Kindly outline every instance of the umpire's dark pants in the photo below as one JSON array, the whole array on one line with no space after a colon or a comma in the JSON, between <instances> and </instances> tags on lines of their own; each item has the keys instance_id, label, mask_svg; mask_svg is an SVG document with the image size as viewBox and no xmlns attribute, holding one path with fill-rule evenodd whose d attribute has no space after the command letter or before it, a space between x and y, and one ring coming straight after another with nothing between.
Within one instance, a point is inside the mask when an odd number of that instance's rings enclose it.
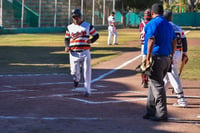
<instances>
[{"instance_id":1,"label":"umpire's dark pants","mask_svg":"<svg viewBox=\"0 0 200 133\"><path fill-rule=\"evenodd\" d=\"M158 118L167 118L167 111L166 98L166 94L164 86L164 82L163 80L170 66L171 62L171 61L170 57L166 56L152 56L152 65L150 70L149 81L150 79L150 84L148 92L147 103L147 114L151 116L154 116Z\"/></svg>"}]
</instances>

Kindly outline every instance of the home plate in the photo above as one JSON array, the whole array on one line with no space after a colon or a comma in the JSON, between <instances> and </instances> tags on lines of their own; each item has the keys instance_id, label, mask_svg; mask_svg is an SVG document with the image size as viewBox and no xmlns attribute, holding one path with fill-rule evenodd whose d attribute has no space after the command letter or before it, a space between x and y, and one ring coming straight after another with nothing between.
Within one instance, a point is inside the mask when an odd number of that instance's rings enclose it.
<instances>
[{"instance_id":1,"label":"home plate","mask_svg":"<svg viewBox=\"0 0 200 133\"><path fill-rule=\"evenodd\" d=\"M85 92L87 90L83 87L77 87L79 88L72 89L72 91L79 92ZM96 89L91 89L91 91L96 91Z\"/></svg>"}]
</instances>

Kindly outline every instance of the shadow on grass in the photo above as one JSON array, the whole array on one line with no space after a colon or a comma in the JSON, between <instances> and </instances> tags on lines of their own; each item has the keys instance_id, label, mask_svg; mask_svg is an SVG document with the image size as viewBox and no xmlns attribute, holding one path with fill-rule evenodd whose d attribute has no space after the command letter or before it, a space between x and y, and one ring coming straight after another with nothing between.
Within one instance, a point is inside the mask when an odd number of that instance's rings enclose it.
<instances>
[{"instance_id":1,"label":"shadow on grass","mask_svg":"<svg viewBox=\"0 0 200 133\"><path fill-rule=\"evenodd\" d=\"M0 74L14 74L35 73L60 73L64 72L69 71L69 58L68 54L64 52L64 47L34 47L26 46L28 47L22 46L18 46L20 47L14 46L1 46L0 49L0 65L1 63L0 70ZM131 47L101 47L103 48L96 47L92 47L91 52L93 52L91 56L92 56L92 59L105 58L111 56L116 55L121 52L122 53L132 51L136 51L140 50L137 48ZM98 52L96 55L95 52L96 51L102 50L102 54ZM108 53L105 52L107 51Z\"/></svg>"}]
</instances>

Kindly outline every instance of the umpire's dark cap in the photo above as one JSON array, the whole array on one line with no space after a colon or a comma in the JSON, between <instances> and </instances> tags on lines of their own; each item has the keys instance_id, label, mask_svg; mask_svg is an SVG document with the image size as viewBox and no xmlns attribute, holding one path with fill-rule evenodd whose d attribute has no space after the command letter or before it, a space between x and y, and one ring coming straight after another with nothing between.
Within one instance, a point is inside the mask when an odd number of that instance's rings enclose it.
<instances>
[{"instance_id":1,"label":"umpire's dark cap","mask_svg":"<svg viewBox=\"0 0 200 133\"><path fill-rule=\"evenodd\" d=\"M172 11L169 10L165 10L163 16L169 21L171 21L172 15Z\"/></svg>"},{"instance_id":2,"label":"umpire's dark cap","mask_svg":"<svg viewBox=\"0 0 200 133\"><path fill-rule=\"evenodd\" d=\"M163 15L164 9L163 10L163 5L160 3L156 3L152 5L152 12L156 14Z\"/></svg>"},{"instance_id":3,"label":"umpire's dark cap","mask_svg":"<svg viewBox=\"0 0 200 133\"><path fill-rule=\"evenodd\" d=\"M80 10L81 9L73 9L72 12L72 17L76 16L80 16L78 17L82 16L82 14Z\"/></svg>"}]
</instances>

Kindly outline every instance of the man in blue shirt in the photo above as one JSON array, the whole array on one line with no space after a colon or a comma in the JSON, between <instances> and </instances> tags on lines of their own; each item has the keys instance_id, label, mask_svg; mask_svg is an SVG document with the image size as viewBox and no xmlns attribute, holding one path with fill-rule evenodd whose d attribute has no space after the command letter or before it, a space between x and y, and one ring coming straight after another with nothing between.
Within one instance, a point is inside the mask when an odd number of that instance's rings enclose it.
<instances>
[{"instance_id":1,"label":"man in blue shirt","mask_svg":"<svg viewBox=\"0 0 200 133\"><path fill-rule=\"evenodd\" d=\"M156 3L152 5L152 17L153 19L146 25L145 30L144 54L146 55L146 66L150 66L149 73L150 84L149 87L147 101L147 107L146 105L147 113L142 117L145 119L149 119L153 121L167 121L168 119L166 100L166 94L164 86L164 82L163 80L170 67L172 61L171 56L172 58L175 51L176 45L176 36L174 31L172 27L168 22L162 15L163 15L163 8L162 4Z\"/></svg>"}]
</instances>

